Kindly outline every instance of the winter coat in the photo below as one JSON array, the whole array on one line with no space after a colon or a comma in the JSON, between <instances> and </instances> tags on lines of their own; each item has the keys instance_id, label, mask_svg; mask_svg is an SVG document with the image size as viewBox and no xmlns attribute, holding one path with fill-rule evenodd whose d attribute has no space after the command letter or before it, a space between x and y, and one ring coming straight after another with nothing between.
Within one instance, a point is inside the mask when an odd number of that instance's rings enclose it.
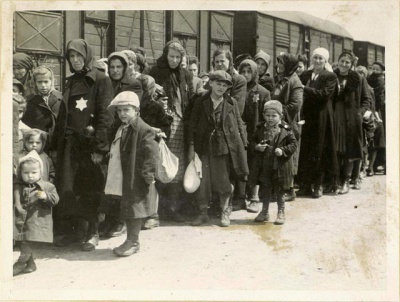
<instances>
[{"instance_id":1,"label":"winter coat","mask_svg":"<svg viewBox=\"0 0 400 302\"><path fill-rule=\"evenodd\" d=\"M324 69L314 81L311 80L313 70L307 70L301 76L302 85L304 85L303 102L301 114L306 123L302 126L301 143L299 161L299 174L304 173L309 176L326 169L333 175L337 175L338 169L334 137L332 101L337 83L337 78L335 74ZM326 167L321 167L321 161L323 156L328 162Z\"/></svg>"},{"instance_id":2,"label":"winter coat","mask_svg":"<svg viewBox=\"0 0 400 302\"><path fill-rule=\"evenodd\" d=\"M375 110L379 112L382 110L385 105L385 79L384 75L372 74L367 79L369 85L373 88L375 97Z\"/></svg>"},{"instance_id":3,"label":"winter coat","mask_svg":"<svg viewBox=\"0 0 400 302\"><path fill-rule=\"evenodd\" d=\"M27 99L27 106L26 111L22 119L22 120L28 127L39 129L48 133L49 135L48 145L50 145L55 127L57 118L59 113L59 109L63 98L61 93L56 90L52 90L48 98L48 104L47 106L42 96L38 94L31 94Z\"/></svg>"},{"instance_id":4,"label":"winter coat","mask_svg":"<svg viewBox=\"0 0 400 302\"><path fill-rule=\"evenodd\" d=\"M14 209L14 240L23 241L21 240L47 242L53 242L53 231L52 208L54 206L58 203L59 199L55 186L47 181L39 180L36 184L29 185L19 181L14 184L14 203L15 205L18 199L24 211L20 214L15 207ZM47 200L38 200L34 195L39 191L44 191L47 195Z\"/></svg>"},{"instance_id":5,"label":"winter coat","mask_svg":"<svg viewBox=\"0 0 400 302\"><path fill-rule=\"evenodd\" d=\"M246 98L247 84L247 83L246 79L242 75L234 73L231 74L232 80L232 86L226 93L236 100L240 114L242 114L244 110Z\"/></svg>"},{"instance_id":6,"label":"winter coat","mask_svg":"<svg viewBox=\"0 0 400 302\"><path fill-rule=\"evenodd\" d=\"M253 149L255 154L250 166L249 184L254 185L262 183L271 183L274 181L268 176L273 174L270 168L277 171L279 185L284 189L289 189L291 186L294 173L293 168L292 156L297 148L297 141L289 126L285 123L279 124L280 132L275 141L271 146L272 150L269 150L268 147L262 152L255 150L255 146L264 140L265 122L262 122L258 124L255 132L251 138L250 143L250 148ZM283 150L283 155L279 157L275 155L274 151L277 147Z\"/></svg>"},{"instance_id":7,"label":"winter coat","mask_svg":"<svg viewBox=\"0 0 400 302\"><path fill-rule=\"evenodd\" d=\"M343 91L339 91L339 85L336 86L333 102L333 106L334 112L337 108L337 104L340 102L344 102L345 108L345 118L346 124L342 126L345 130L343 134L336 134L336 139L338 136L344 135L344 137L340 139L344 141L346 148L346 155L348 159L362 158L363 140L362 122L364 113L370 109L371 97L368 91L368 82L356 72L351 70L350 69ZM338 68L334 71L339 77L340 73ZM338 123L339 121L335 119L334 124ZM335 129L339 128L335 125Z\"/></svg>"},{"instance_id":8,"label":"winter coat","mask_svg":"<svg viewBox=\"0 0 400 302\"><path fill-rule=\"evenodd\" d=\"M123 181L121 205L121 215L122 219L133 218L143 218L148 217L157 212L157 192L154 184L156 167L159 161L159 148L155 138L155 131L139 117L132 121L126 129L126 134L122 134L120 149L123 177Z\"/></svg>"},{"instance_id":9,"label":"winter coat","mask_svg":"<svg viewBox=\"0 0 400 302\"><path fill-rule=\"evenodd\" d=\"M259 77L258 83L266 89L272 93L274 88L275 84L273 77L267 72L265 74Z\"/></svg>"},{"instance_id":10,"label":"winter coat","mask_svg":"<svg viewBox=\"0 0 400 302\"><path fill-rule=\"evenodd\" d=\"M247 146L247 136L244 124L241 118L236 100L225 94L223 97L223 107L221 116L222 124L222 128L228 147L234 174L238 179L242 179L249 173L248 168L245 149ZM208 93L195 99L189 124L188 137L189 143L193 143L195 152L200 156L207 154L211 135L215 129L215 122L213 116L213 105L211 100L210 91Z\"/></svg>"}]
</instances>

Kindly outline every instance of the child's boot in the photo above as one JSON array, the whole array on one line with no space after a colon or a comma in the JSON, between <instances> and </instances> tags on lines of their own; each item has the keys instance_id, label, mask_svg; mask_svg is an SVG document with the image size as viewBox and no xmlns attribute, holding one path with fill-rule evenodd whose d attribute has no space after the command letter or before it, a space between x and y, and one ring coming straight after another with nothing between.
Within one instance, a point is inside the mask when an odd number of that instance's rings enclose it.
<instances>
[{"instance_id":1,"label":"child's boot","mask_svg":"<svg viewBox=\"0 0 400 302\"><path fill-rule=\"evenodd\" d=\"M95 249L99 242L98 225L99 223L90 222L88 226L88 229L85 243L82 246L82 251L91 251Z\"/></svg>"},{"instance_id":2,"label":"child's boot","mask_svg":"<svg viewBox=\"0 0 400 302\"><path fill-rule=\"evenodd\" d=\"M269 202L264 200L263 203L262 209L259 214L258 214L254 220L256 222L264 222L269 221Z\"/></svg>"},{"instance_id":3,"label":"child's boot","mask_svg":"<svg viewBox=\"0 0 400 302\"><path fill-rule=\"evenodd\" d=\"M138 241L138 234L139 234L142 223L142 219L128 219L126 220L127 232L127 238L125 242L121 245L118 247L113 249L113 251L117 256L122 257L126 257L132 255L140 251L140 245Z\"/></svg>"}]
</instances>

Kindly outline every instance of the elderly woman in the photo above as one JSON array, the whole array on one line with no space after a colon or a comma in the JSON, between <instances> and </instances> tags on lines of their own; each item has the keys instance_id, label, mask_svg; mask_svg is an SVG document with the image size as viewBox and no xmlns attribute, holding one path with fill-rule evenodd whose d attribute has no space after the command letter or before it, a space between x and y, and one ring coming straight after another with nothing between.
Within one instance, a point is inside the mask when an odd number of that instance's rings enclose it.
<instances>
[{"instance_id":1,"label":"elderly woman","mask_svg":"<svg viewBox=\"0 0 400 302\"><path fill-rule=\"evenodd\" d=\"M277 71L278 75L273 92L271 96L271 100L277 100L281 102L283 107L283 119L291 128L298 142L300 141L299 116L300 110L303 100L303 86L296 72L299 65L298 57L291 54L283 53L277 57ZM297 175L299 154L299 149L298 147L292 157L293 163L293 176ZM292 180L292 184L290 188L290 191L285 194L285 200L290 201L294 200L296 196L293 186L293 177Z\"/></svg>"},{"instance_id":2,"label":"elderly woman","mask_svg":"<svg viewBox=\"0 0 400 302\"><path fill-rule=\"evenodd\" d=\"M156 83L162 86L167 98L167 110L173 118L170 136L166 142L171 152L179 158L179 166L178 171L174 179L169 183L160 188L161 202L166 204L168 215L177 222L183 222L184 218L179 212L182 205L183 189L183 178L186 167L186 134L185 123L188 119L188 113L189 99L194 95L193 82L193 77L191 73L185 69L181 67L182 60L185 55L185 51L181 44L177 41L170 41L164 47L162 56L157 60L157 64L150 71L149 75L153 77Z\"/></svg>"},{"instance_id":3,"label":"elderly woman","mask_svg":"<svg viewBox=\"0 0 400 302\"><path fill-rule=\"evenodd\" d=\"M332 72L331 68L328 62L329 58L329 52L324 48L318 48L313 51L312 60L312 66L302 74L301 79L304 88L302 112L302 116L305 121L302 130L298 172L298 177L302 182L296 195L311 195L315 198L322 197L322 183L325 173L329 172L331 177L336 177L338 171L335 144L333 122L333 114L332 101L337 83L337 79L336 74ZM312 192L312 185L314 185L314 189Z\"/></svg>"},{"instance_id":4,"label":"elderly woman","mask_svg":"<svg viewBox=\"0 0 400 302\"><path fill-rule=\"evenodd\" d=\"M77 231L80 219L88 221L88 227L82 248L83 251L92 251L98 244L99 239L98 228L98 209L99 203L104 197L104 178L100 165L104 157L109 152L108 138L107 134L112 122L112 115L108 112L107 108L113 97L113 88L110 80L104 73L93 67L92 50L86 41L81 39L75 39L68 42L66 49L66 58L72 75L67 78L63 99L60 108L52 143L51 150L57 150L56 171L56 186L60 197L60 201L56 209L56 214L59 224L62 220L69 228L64 230L64 237L55 243L59 246L64 246L73 242L74 238L73 230Z\"/></svg>"},{"instance_id":5,"label":"elderly woman","mask_svg":"<svg viewBox=\"0 0 400 302\"><path fill-rule=\"evenodd\" d=\"M355 62L355 57L353 53L345 50L339 57L338 64L338 69L334 70L338 78L338 82L333 101L334 115L334 128L336 147L340 172L339 186L340 186L339 194L344 194L349 192L349 183L354 164L356 165L357 175L355 175L355 181L359 183L359 173L361 163L363 144L362 117L367 110L369 110L371 99L368 89L368 85L365 79L361 77L356 71L350 70Z\"/></svg>"},{"instance_id":6,"label":"elderly woman","mask_svg":"<svg viewBox=\"0 0 400 302\"><path fill-rule=\"evenodd\" d=\"M33 81L32 75L32 71L34 67L33 61L30 56L24 53L15 53L13 56L13 74L15 78L23 84L24 89L23 96L26 97L35 92L35 85Z\"/></svg>"}]
</instances>

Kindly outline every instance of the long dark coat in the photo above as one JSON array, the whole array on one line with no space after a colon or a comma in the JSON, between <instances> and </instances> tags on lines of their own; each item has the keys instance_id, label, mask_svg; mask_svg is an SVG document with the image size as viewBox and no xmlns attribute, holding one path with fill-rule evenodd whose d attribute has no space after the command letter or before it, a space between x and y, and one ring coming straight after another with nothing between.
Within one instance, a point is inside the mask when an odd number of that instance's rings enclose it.
<instances>
[{"instance_id":1,"label":"long dark coat","mask_svg":"<svg viewBox=\"0 0 400 302\"><path fill-rule=\"evenodd\" d=\"M221 117L222 123L222 128L228 147L234 174L238 179L242 179L249 173L246 156L245 147L247 147L247 136L244 124L240 116L236 100L225 94ZM195 99L194 102L189 124L188 139L190 143L194 143L195 152L200 156L207 154L211 134L215 128L215 123L212 115L213 111L210 93L209 91L208 93Z\"/></svg>"},{"instance_id":2,"label":"long dark coat","mask_svg":"<svg viewBox=\"0 0 400 302\"><path fill-rule=\"evenodd\" d=\"M321 71L316 80L312 81L311 80L313 70L307 70L301 76L302 85L305 85L303 96L303 104L301 112L302 118L306 121L302 128L301 141L299 160L299 170L298 172L300 179L309 179L313 182L324 171L328 171L333 176L337 175L338 171L337 157L336 157L333 127L333 112L332 101L337 83L337 78L335 74L326 70Z\"/></svg>"},{"instance_id":3,"label":"long dark coat","mask_svg":"<svg viewBox=\"0 0 400 302\"><path fill-rule=\"evenodd\" d=\"M362 122L364 112L370 109L371 97L368 91L368 82L356 72L351 70L350 70L347 78L347 82L344 88L343 92L339 93L338 85L337 84L333 100L333 107L335 111L338 102L344 102L345 106L345 118L346 124L344 125L345 131L345 138L344 138L346 149L346 156L351 159L358 158L362 158L363 139ZM334 71L338 76L340 72L338 69ZM337 123L336 119L334 122Z\"/></svg>"},{"instance_id":4,"label":"long dark coat","mask_svg":"<svg viewBox=\"0 0 400 302\"><path fill-rule=\"evenodd\" d=\"M139 117L130 123L126 130L126 134L122 135L120 148L123 177L123 183L121 205L121 215L122 219L133 218L143 218L148 217L157 212L157 192L154 184L156 167L159 161L159 148L155 138L155 131Z\"/></svg>"},{"instance_id":5,"label":"long dark coat","mask_svg":"<svg viewBox=\"0 0 400 302\"><path fill-rule=\"evenodd\" d=\"M18 199L25 212L19 214L15 208L14 210L14 240L22 241L21 240L44 242L53 242L53 230L52 207L58 203L59 199L55 186L48 182L41 180L31 186L20 181L14 184L14 205ZM44 191L47 195L47 200L45 201L36 199L35 195L39 190Z\"/></svg>"},{"instance_id":6,"label":"long dark coat","mask_svg":"<svg viewBox=\"0 0 400 302\"><path fill-rule=\"evenodd\" d=\"M54 90L50 93L47 106L42 96L35 94L31 94L27 99L27 106L26 111L21 121L29 127L39 129L48 133L49 135L48 145L50 145L56 124L56 120L58 116L59 112L59 108L63 99L62 95L58 90Z\"/></svg>"},{"instance_id":7,"label":"long dark coat","mask_svg":"<svg viewBox=\"0 0 400 302\"><path fill-rule=\"evenodd\" d=\"M276 163L276 167L279 185L281 185L283 189L289 189L291 186L294 173L292 156L297 148L297 141L293 133L290 128L285 122L279 125L281 131L280 131L279 135L273 145L271 145L273 150L279 148L283 150L283 155L279 157L275 156L274 151L271 152L266 148L264 152L254 151L255 155L251 163L250 168L249 184L254 185L262 183L272 183L272 179L268 179L268 175L274 174L269 169L274 166L267 163ZM255 146L264 140L265 122L262 122L258 124L255 132L251 138L250 143L250 148L254 150Z\"/></svg>"},{"instance_id":8,"label":"long dark coat","mask_svg":"<svg viewBox=\"0 0 400 302\"><path fill-rule=\"evenodd\" d=\"M242 114L244 110L246 98L247 84L247 83L246 79L242 75L234 73L231 73L232 79L232 86L227 92L230 96L236 100L239 110L240 114Z\"/></svg>"}]
</instances>

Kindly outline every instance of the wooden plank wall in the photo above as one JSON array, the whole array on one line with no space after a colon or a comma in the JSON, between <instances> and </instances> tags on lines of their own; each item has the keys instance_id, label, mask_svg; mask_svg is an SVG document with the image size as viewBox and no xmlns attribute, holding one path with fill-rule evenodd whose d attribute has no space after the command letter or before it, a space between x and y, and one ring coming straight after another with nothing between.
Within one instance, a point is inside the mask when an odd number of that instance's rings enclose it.
<instances>
[{"instance_id":1,"label":"wooden plank wall","mask_svg":"<svg viewBox=\"0 0 400 302\"><path fill-rule=\"evenodd\" d=\"M234 19L234 26L233 33L234 37L233 50L233 56L235 57L240 54L249 53L254 57L256 50L255 40L256 30L256 14L253 12L236 12Z\"/></svg>"},{"instance_id":2,"label":"wooden plank wall","mask_svg":"<svg viewBox=\"0 0 400 302\"><path fill-rule=\"evenodd\" d=\"M258 27L257 32L259 39L257 40L256 53L261 50L267 53L271 56L271 65L268 69L268 72L272 74L273 72L273 66L275 61L274 52L274 25L273 18L264 15L258 14L257 23Z\"/></svg>"},{"instance_id":3,"label":"wooden plank wall","mask_svg":"<svg viewBox=\"0 0 400 302\"><path fill-rule=\"evenodd\" d=\"M140 11L116 11L115 39L116 51L119 51L140 46Z\"/></svg>"},{"instance_id":4,"label":"wooden plank wall","mask_svg":"<svg viewBox=\"0 0 400 302\"><path fill-rule=\"evenodd\" d=\"M290 53L296 55L303 54L303 44L304 38L301 32L300 26L292 23L290 25Z\"/></svg>"},{"instance_id":5,"label":"wooden plank wall","mask_svg":"<svg viewBox=\"0 0 400 302\"><path fill-rule=\"evenodd\" d=\"M332 62L333 58L332 57L333 48L332 37L330 34L325 33L312 29L310 29L310 50L311 54L316 48L321 47L325 48L329 51L330 55L330 57L329 61Z\"/></svg>"}]
</instances>

